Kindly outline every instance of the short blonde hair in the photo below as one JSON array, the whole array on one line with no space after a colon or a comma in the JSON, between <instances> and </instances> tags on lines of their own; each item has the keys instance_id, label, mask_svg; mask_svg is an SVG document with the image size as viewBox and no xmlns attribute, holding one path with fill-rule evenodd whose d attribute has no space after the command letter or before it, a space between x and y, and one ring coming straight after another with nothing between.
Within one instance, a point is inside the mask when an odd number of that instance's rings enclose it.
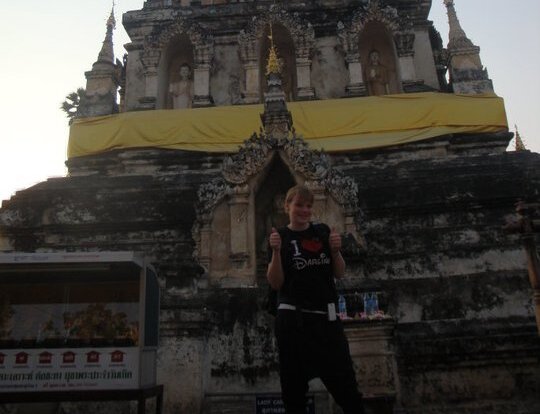
<instances>
[{"instance_id":1,"label":"short blonde hair","mask_svg":"<svg viewBox=\"0 0 540 414\"><path fill-rule=\"evenodd\" d=\"M314 195L310 189L304 185L297 185L289 189L285 197L284 208L286 213L289 205L297 195L301 200L311 203L315 202L314 201Z\"/></svg>"}]
</instances>

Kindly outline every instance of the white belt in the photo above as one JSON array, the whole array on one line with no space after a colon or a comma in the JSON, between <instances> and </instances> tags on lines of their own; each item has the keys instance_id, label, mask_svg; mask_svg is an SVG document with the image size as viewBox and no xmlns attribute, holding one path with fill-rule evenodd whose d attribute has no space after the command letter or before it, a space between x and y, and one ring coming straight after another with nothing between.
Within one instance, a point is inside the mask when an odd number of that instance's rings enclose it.
<instances>
[{"instance_id":1,"label":"white belt","mask_svg":"<svg viewBox=\"0 0 540 414\"><path fill-rule=\"evenodd\" d=\"M284 303L280 303L278 307L279 310L296 310L296 306ZM323 315L327 315L327 312L323 311L311 310L306 309L302 309L302 312L307 313L318 314Z\"/></svg>"}]
</instances>

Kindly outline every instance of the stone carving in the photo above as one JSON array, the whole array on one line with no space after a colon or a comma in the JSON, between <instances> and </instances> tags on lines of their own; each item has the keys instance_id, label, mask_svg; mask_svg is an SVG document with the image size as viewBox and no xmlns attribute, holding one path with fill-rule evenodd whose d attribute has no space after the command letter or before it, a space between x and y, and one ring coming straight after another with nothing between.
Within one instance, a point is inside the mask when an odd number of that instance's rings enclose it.
<instances>
[{"instance_id":1,"label":"stone carving","mask_svg":"<svg viewBox=\"0 0 540 414\"><path fill-rule=\"evenodd\" d=\"M312 181L321 182L327 177L330 167L330 163L328 155L320 151L311 150L303 139L294 134L291 140L287 139L283 140L283 147L295 171L301 172L307 179Z\"/></svg>"},{"instance_id":2,"label":"stone carving","mask_svg":"<svg viewBox=\"0 0 540 414\"><path fill-rule=\"evenodd\" d=\"M145 48L141 55L141 61L146 73L150 71L157 71L157 67L161 56L161 51L156 49L149 48Z\"/></svg>"},{"instance_id":3,"label":"stone carving","mask_svg":"<svg viewBox=\"0 0 540 414\"><path fill-rule=\"evenodd\" d=\"M246 32L243 28L238 35L238 40L240 57L243 62L256 61L258 57L257 48L257 38L255 33L251 32Z\"/></svg>"},{"instance_id":4,"label":"stone carving","mask_svg":"<svg viewBox=\"0 0 540 414\"><path fill-rule=\"evenodd\" d=\"M267 161L267 156L270 150L271 146L254 133L249 139L245 141L237 154L227 157L223 163L223 175L228 183L238 185L246 183L249 178L259 172Z\"/></svg>"},{"instance_id":5,"label":"stone carving","mask_svg":"<svg viewBox=\"0 0 540 414\"><path fill-rule=\"evenodd\" d=\"M399 32L395 33L394 37L394 41L396 46L399 57L408 56L414 56L414 44L415 36L414 32L410 31L406 32Z\"/></svg>"},{"instance_id":6,"label":"stone carving","mask_svg":"<svg viewBox=\"0 0 540 414\"><path fill-rule=\"evenodd\" d=\"M362 217L361 211L358 208L358 186L355 180L350 177L344 175L334 169L331 169L328 174L325 180L326 185L333 197L349 211L353 211L358 213L358 218Z\"/></svg>"},{"instance_id":7,"label":"stone carving","mask_svg":"<svg viewBox=\"0 0 540 414\"><path fill-rule=\"evenodd\" d=\"M201 185L198 190L197 194L198 198L197 207L197 211L198 217L204 221L204 218L211 214L216 205L225 197L225 195L231 192L231 186L222 178L216 178L208 183Z\"/></svg>"},{"instance_id":8,"label":"stone carving","mask_svg":"<svg viewBox=\"0 0 540 414\"><path fill-rule=\"evenodd\" d=\"M337 26L337 36L345 53L347 62L351 59L353 55L358 61L358 51L357 38L350 33L349 30L342 21L338 21Z\"/></svg>"}]
</instances>

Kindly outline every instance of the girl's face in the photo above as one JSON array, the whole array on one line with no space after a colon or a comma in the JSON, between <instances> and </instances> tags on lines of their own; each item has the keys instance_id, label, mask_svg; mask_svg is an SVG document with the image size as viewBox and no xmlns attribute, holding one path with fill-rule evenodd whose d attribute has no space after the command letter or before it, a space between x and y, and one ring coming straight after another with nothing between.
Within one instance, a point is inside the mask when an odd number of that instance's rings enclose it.
<instances>
[{"instance_id":1,"label":"girl's face","mask_svg":"<svg viewBox=\"0 0 540 414\"><path fill-rule=\"evenodd\" d=\"M296 230L302 230L307 228L311 219L312 213L312 202L299 197L299 195L295 195L293 199L286 205L286 211L289 217L290 228Z\"/></svg>"}]
</instances>

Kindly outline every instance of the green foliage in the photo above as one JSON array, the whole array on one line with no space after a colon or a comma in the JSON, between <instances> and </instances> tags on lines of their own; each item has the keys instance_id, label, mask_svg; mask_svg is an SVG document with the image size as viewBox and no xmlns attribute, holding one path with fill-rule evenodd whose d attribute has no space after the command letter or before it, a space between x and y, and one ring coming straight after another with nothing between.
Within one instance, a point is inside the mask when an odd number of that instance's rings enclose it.
<instances>
[{"instance_id":1,"label":"green foliage","mask_svg":"<svg viewBox=\"0 0 540 414\"><path fill-rule=\"evenodd\" d=\"M66 114L69 120L70 126L76 116L81 102L81 98L85 95L85 88L78 88L75 92L71 92L66 96L66 100L62 103L60 107Z\"/></svg>"}]
</instances>

